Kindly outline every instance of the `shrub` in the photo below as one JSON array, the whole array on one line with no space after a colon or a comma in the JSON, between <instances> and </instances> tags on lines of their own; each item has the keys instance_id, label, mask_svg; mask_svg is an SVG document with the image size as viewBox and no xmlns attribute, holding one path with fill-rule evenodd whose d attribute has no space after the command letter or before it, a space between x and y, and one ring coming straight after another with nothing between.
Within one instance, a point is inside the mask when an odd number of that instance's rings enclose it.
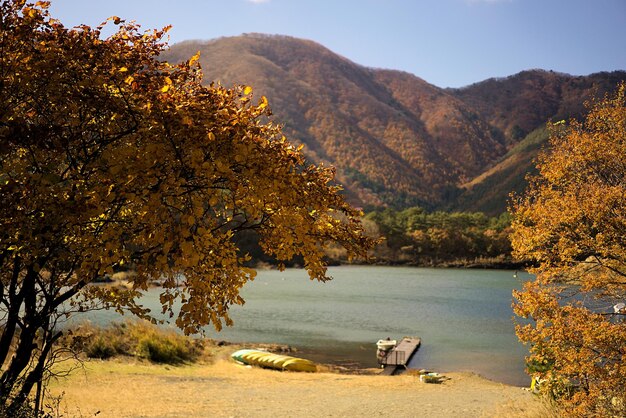
<instances>
[{"instance_id":1,"label":"shrub","mask_svg":"<svg viewBox=\"0 0 626 418\"><path fill-rule=\"evenodd\" d=\"M88 324L84 324L71 331L62 343L76 351L85 353L86 357L93 358L106 359L118 355L137 356L157 363L176 364L195 361L200 356L203 344L191 338L180 335L170 330L165 330L156 326L143 321L114 323L105 328L94 327Z\"/></svg>"},{"instance_id":2,"label":"shrub","mask_svg":"<svg viewBox=\"0 0 626 418\"><path fill-rule=\"evenodd\" d=\"M92 358L106 359L112 357L117 354L117 352L111 341L105 338L101 335L98 335L92 342L87 345L86 349L86 353L87 357Z\"/></svg>"},{"instance_id":3,"label":"shrub","mask_svg":"<svg viewBox=\"0 0 626 418\"><path fill-rule=\"evenodd\" d=\"M157 363L176 364L195 360L197 353L192 344L183 337L174 334L166 335L155 333L140 340L137 347L137 351L140 356Z\"/></svg>"}]
</instances>

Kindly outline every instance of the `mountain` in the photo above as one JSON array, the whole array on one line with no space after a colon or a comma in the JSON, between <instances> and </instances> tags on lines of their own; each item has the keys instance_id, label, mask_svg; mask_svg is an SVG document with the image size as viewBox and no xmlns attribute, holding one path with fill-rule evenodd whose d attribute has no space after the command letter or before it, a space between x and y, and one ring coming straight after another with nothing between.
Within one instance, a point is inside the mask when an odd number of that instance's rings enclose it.
<instances>
[{"instance_id":1,"label":"mountain","mask_svg":"<svg viewBox=\"0 0 626 418\"><path fill-rule=\"evenodd\" d=\"M525 175L535 173L534 161L540 151L547 145L548 134L545 122L581 118L585 112L585 103L614 90L620 81L626 80L626 72L622 71L596 73L586 76L573 76L566 74L540 70L522 71L507 78L491 79L462 88L449 91L470 106L486 120L492 128L496 137L503 138L508 152L499 158L478 177L460 186L458 196L450 202L449 209L481 211L495 215L505 210L508 196L511 192L521 193L526 186Z\"/></svg>"},{"instance_id":2,"label":"mountain","mask_svg":"<svg viewBox=\"0 0 626 418\"><path fill-rule=\"evenodd\" d=\"M582 108L581 97L589 96L595 86L602 92L615 87L612 79L626 78L623 73L576 77L542 71L529 71L504 79L492 79L460 89L442 89L406 72L368 68L352 62L311 41L276 35L250 34L207 41L189 41L173 45L163 56L173 63L187 59L199 51L205 82L219 81L222 85L243 84L253 86L255 97L267 96L276 120L284 125L284 132L292 142L305 144L304 152L312 162L332 165L337 168L337 181L344 185L348 200L359 206L396 206L420 205L427 208L482 209L492 206L491 213L502 209L505 203L502 192L477 195L489 179L490 170L498 179L502 169L517 167L511 177L521 178L528 160L513 152L526 136L556 115L579 114Z\"/></svg>"}]
</instances>

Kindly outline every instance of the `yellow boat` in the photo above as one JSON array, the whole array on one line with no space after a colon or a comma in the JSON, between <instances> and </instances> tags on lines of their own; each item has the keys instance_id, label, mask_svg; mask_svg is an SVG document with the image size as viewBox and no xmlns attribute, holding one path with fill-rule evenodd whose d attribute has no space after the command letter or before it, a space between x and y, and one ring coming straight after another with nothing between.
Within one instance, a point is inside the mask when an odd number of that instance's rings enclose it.
<instances>
[{"instance_id":1,"label":"yellow boat","mask_svg":"<svg viewBox=\"0 0 626 418\"><path fill-rule=\"evenodd\" d=\"M283 355L270 353L265 351L257 350L238 350L230 356L236 361L249 365L253 365L280 370L311 372L317 372L317 366L312 361L305 359Z\"/></svg>"},{"instance_id":2,"label":"yellow boat","mask_svg":"<svg viewBox=\"0 0 626 418\"><path fill-rule=\"evenodd\" d=\"M254 352L243 355L242 358L243 362L247 364L259 364L262 358L272 354L268 352L264 352L258 351L260 352Z\"/></svg>"},{"instance_id":3,"label":"yellow boat","mask_svg":"<svg viewBox=\"0 0 626 418\"><path fill-rule=\"evenodd\" d=\"M273 355L275 356L265 357L262 360L262 364L264 367L277 368L282 368L283 364L284 363L292 358L292 357L287 356L283 355Z\"/></svg>"},{"instance_id":4,"label":"yellow boat","mask_svg":"<svg viewBox=\"0 0 626 418\"><path fill-rule=\"evenodd\" d=\"M310 372L317 372L317 366L312 362L308 360L298 358L294 358L285 362L284 362L282 366L283 370L295 371Z\"/></svg>"}]
</instances>

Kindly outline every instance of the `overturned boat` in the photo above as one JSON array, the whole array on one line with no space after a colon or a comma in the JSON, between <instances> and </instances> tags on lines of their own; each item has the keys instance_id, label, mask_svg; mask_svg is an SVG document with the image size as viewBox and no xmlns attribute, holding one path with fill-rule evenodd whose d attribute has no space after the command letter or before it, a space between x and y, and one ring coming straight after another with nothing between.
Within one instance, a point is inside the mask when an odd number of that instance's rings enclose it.
<instances>
[{"instance_id":1,"label":"overturned boat","mask_svg":"<svg viewBox=\"0 0 626 418\"><path fill-rule=\"evenodd\" d=\"M317 368L316 364L309 360L295 357L271 353L266 351L258 350L243 349L235 352L230 356L237 362L248 365L252 365L279 370L310 372L316 372Z\"/></svg>"}]
</instances>

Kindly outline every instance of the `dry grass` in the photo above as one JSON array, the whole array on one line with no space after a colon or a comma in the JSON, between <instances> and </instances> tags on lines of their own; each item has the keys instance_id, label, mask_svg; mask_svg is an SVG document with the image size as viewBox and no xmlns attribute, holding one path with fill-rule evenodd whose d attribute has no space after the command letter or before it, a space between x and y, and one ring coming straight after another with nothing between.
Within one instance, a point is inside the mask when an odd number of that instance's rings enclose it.
<instances>
[{"instance_id":1,"label":"dry grass","mask_svg":"<svg viewBox=\"0 0 626 418\"><path fill-rule=\"evenodd\" d=\"M401 417L426 416L451 417L516 417L521 418L556 417L554 410L524 389L493 382L468 373L446 373L447 379L438 385L422 383L416 373L390 377L367 374L341 374L331 367L320 367L321 373L305 373L283 372L240 366L230 361L230 354L241 346L218 344L208 340L200 342L177 335L202 347L195 362L185 362L174 365L154 363L144 356L118 356L107 360L89 359L68 378L51 382L49 398L60 397L58 415L66 417L84 417L97 415L101 417L308 417L347 416L356 417L377 415ZM83 332L92 338L104 335L108 332L114 335L135 336L149 334L158 331L150 326L129 323L105 330L84 327ZM289 346L267 346L272 352L289 351Z\"/></svg>"},{"instance_id":2,"label":"dry grass","mask_svg":"<svg viewBox=\"0 0 626 418\"><path fill-rule=\"evenodd\" d=\"M51 385L52 394L64 393L60 410L66 416L92 416L98 412L98 417L262 417L381 416L410 417L415 416L462 417L501 416L528 417L553 416L535 397L523 389L492 382L471 374L449 373L450 380L437 385L421 383L416 376L408 375L390 377L366 375L347 375L335 373L301 373L283 372L239 366L227 360L232 348L222 350L214 364L191 364L179 366L156 364L140 359L119 358L105 361L93 360L86 363L84 370L73 375L70 379L56 382Z\"/></svg>"}]
</instances>

